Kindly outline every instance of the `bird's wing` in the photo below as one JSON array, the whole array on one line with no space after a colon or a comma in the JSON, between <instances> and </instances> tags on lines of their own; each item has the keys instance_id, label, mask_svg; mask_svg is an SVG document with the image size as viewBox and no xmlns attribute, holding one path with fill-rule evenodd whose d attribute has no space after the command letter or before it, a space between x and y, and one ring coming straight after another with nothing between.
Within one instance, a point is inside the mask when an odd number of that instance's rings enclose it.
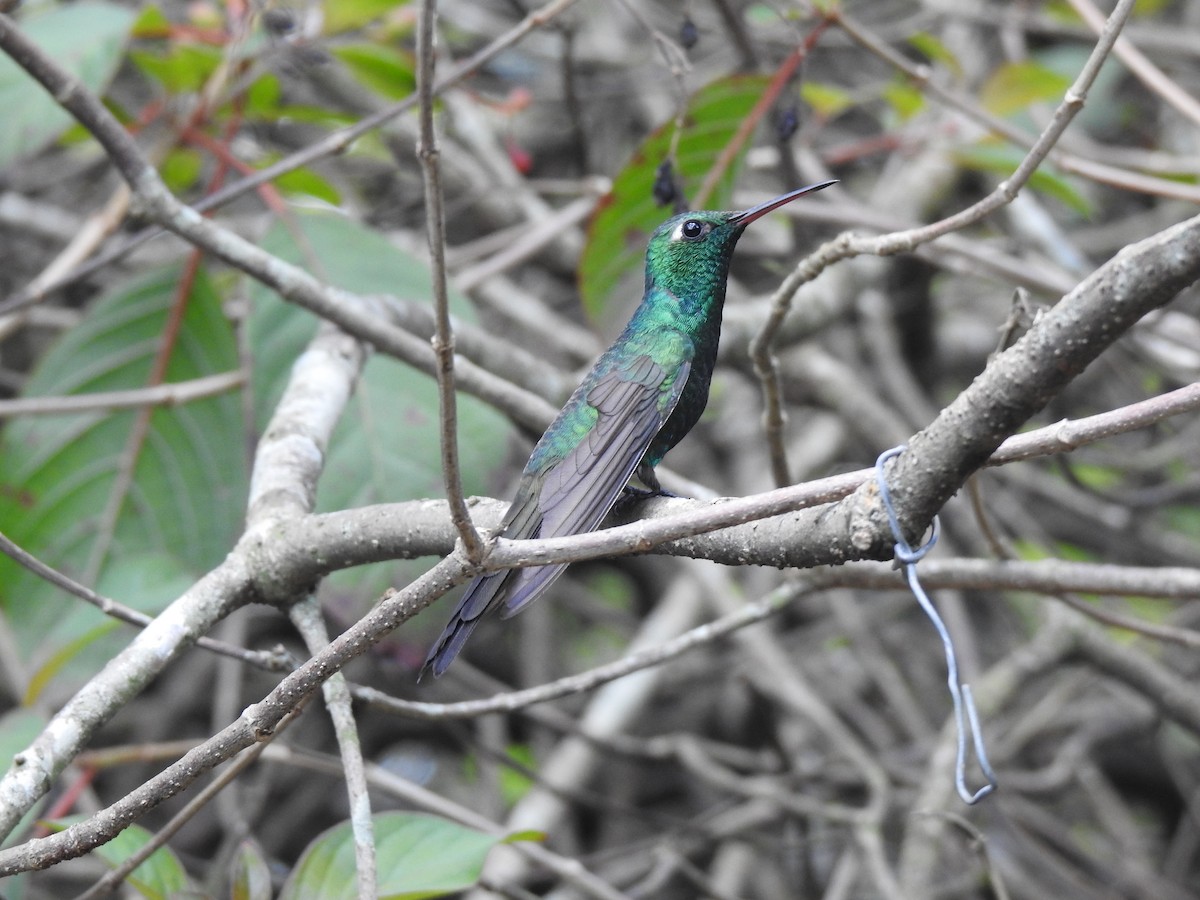
<instances>
[{"instance_id":1,"label":"bird's wing","mask_svg":"<svg viewBox=\"0 0 1200 900\"><path fill-rule=\"evenodd\" d=\"M651 357L643 355L601 377L586 395L587 402L597 410L597 420L587 436L544 476L537 502L542 519L533 537L547 538L581 533L595 529L610 511L641 460L649 444L675 408L690 373L690 359L681 363L665 393L668 375ZM566 563L518 570L506 586L502 617L509 617L530 603L564 571Z\"/></svg>"},{"instance_id":2,"label":"bird's wing","mask_svg":"<svg viewBox=\"0 0 1200 900\"><path fill-rule=\"evenodd\" d=\"M690 372L690 360L680 365L665 397L663 391L668 374L648 356L642 356L600 378L587 394L585 400L597 410L597 422L577 447L539 478L523 479L501 530L507 537L530 538L561 536L592 530L603 520L628 482L653 437L674 410ZM482 617L489 609L503 603L502 616L509 617L536 599L566 569L567 563L510 570L480 576L470 585L420 670L440 676L457 656Z\"/></svg>"}]
</instances>

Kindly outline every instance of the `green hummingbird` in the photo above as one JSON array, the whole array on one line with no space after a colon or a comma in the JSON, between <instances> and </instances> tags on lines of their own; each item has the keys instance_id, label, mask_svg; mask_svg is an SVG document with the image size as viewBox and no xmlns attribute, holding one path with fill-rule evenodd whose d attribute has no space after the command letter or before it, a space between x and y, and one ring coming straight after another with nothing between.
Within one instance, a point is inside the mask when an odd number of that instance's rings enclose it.
<instances>
[{"instance_id":1,"label":"green hummingbird","mask_svg":"<svg viewBox=\"0 0 1200 900\"><path fill-rule=\"evenodd\" d=\"M655 494L664 494L653 469L699 419L705 407L717 352L728 273L735 245L748 224L803 195L832 186L833 180L798 189L743 211L702 211L677 214L655 230L647 244L644 298L613 345L602 354L538 442L525 466L513 501L496 535L512 539L532 539L571 535L594 530L602 523L634 475ZM448 668L486 612L499 608L503 619L513 615L538 598L566 569L566 563L501 571L480 576L471 583L421 669L438 677Z\"/></svg>"}]
</instances>

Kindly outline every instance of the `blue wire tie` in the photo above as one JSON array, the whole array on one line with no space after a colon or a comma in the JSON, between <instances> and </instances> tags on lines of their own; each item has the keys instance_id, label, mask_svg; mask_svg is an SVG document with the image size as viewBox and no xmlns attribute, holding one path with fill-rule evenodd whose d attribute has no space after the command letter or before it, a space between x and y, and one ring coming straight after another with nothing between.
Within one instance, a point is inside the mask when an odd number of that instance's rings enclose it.
<instances>
[{"instance_id":1,"label":"blue wire tie","mask_svg":"<svg viewBox=\"0 0 1200 900\"><path fill-rule=\"evenodd\" d=\"M936 516L933 521L932 533L926 542L914 550L904 538L885 478L884 465L888 460L899 455L907 449L907 445L901 445L881 453L876 462L876 475L880 497L885 509L895 541L894 553L897 564L903 567L908 585L923 610L933 624L943 644L948 670L948 685L953 704L957 735L957 753L955 775L955 783L958 794L966 804L973 805L996 790L998 783L994 772L988 760L977 711L969 686L959 683L956 655L946 626L919 582L916 565L932 548L938 539L939 523ZM973 793L967 788L965 775L967 746L964 718L969 726L973 748L980 768L988 783Z\"/></svg>"}]
</instances>

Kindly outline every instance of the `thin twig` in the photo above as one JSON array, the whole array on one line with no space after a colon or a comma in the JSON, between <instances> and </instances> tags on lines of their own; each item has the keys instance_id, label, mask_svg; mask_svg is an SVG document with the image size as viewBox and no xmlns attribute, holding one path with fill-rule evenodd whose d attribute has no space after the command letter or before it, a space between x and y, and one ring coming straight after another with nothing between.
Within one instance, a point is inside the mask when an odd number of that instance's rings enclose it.
<instances>
[{"instance_id":1,"label":"thin twig","mask_svg":"<svg viewBox=\"0 0 1200 900\"><path fill-rule=\"evenodd\" d=\"M438 147L433 114L434 64L434 37L437 15L436 0L423 0L420 8L417 45L417 86L420 135L418 153L423 173L427 231L436 321L436 331L432 344L437 363L435 371L439 402L439 430L443 477L452 518L470 561L477 562L483 554L483 542L471 519L464 497L458 451L457 412L454 363L455 343L449 312L445 259L445 222Z\"/></svg>"},{"instance_id":2,"label":"thin twig","mask_svg":"<svg viewBox=\"0 0 1200 900\"><path fill-rule=\"evenodd\" d=\"M244 386L246 379L241 371L231 371L180 382L164 383L143 388L62 396L33 396L0 400L0 419L21 416L60 415L87 412L109 412L118 410L151 406L177 406L226 393Z\"/></svg>"}]
</instances>

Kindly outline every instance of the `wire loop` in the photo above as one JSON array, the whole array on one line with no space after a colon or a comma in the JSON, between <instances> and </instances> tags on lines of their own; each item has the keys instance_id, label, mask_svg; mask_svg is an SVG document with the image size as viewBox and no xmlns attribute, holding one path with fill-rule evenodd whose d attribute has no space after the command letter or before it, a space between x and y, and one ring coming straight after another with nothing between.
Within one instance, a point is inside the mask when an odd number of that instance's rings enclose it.
<instances>
[{"instance_id":1,"label":"wire loop","mask_svg":"<svg viewBox=\"0 0 1200 900\"><path fill-rule=\"evenodd\" d=\"M912 548L904 537L884 474L884 463L905 451L908 445L901 445L881 453L876 462L876 478L879 492L895 542L894 555L897 566L903 568L908 585L923 610L934 626L942 642L948 668L948 687L952 699L957 733L957 750L955 774L955 784L958 794L966 804L973 805L996 790L998 782L988 759L978 715L969 685L959 682L956 654L947 628L919 581L915 565L935 546L939 532L939 523L935 515L930 538L917 548ZM972 793L966 784L967 729L969 725L972 745L979 766L988 783Z\"/></svg>"}]
</instances>

